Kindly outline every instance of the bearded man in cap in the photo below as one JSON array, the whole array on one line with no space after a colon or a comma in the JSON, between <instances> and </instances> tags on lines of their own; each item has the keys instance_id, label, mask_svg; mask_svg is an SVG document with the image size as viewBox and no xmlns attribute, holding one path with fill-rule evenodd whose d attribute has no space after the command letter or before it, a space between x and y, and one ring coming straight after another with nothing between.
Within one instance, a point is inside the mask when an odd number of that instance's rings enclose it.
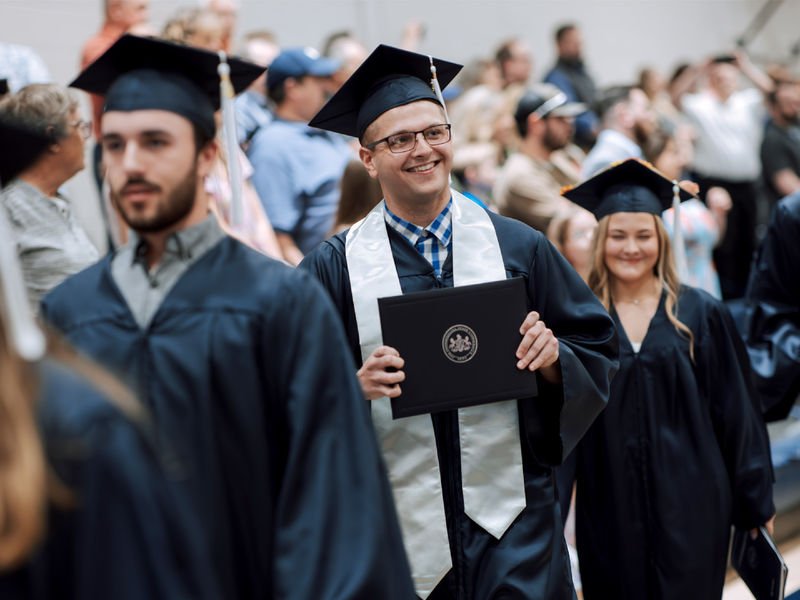
<instances>
[{"instance_id":1,"label":"bearded man in cap","mask_svg":"<svg viewBox=\"0 0 800 600\"><path fill-rule=\"evenodd\" d=\"M352 361L345 353L341 327L323 291L307 276L259 253L225 235L209 210L202 183L216 157L214 113L219 101L218 54L155 40L125 36L72 83L75 87L106 95L102 126L103 153L112 199L135 235L128 245L63 283L43 301L42 315L75 345L130 384L151 412L159 439L164 441L181 480L177 491L202 527L197 536L201 548L210 554L224 599L292 598L409 598L410 580L389 490L363 407ZM264 69L231 59L230 76L235 90L245 89Z\"/></svg>"}]
</instances>

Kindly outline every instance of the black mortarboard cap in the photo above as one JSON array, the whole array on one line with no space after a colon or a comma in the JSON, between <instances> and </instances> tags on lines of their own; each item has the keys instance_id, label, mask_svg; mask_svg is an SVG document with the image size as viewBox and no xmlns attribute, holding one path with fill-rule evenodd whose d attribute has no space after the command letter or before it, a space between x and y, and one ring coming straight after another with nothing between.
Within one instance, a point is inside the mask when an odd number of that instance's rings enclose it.
<instances>
[{"instance_id":1,"label":"black mortarboard cap","mask_svg":"<svg viewBox=\"0 0 800 600\"><path fill-rule=\"evenodd\" d=\"M360 138L366 129L375 119L388 110L420 100L439 101L431 86L431 60L429 56L381 44L375 49L310 122L311 126ZM442 89L447 86L461 69L462 65L434 58L437 78Z\"/></svg>"},{"instance_id":2,"label":"black mortarboard cap","mask_svg":"<svg viewBox=\"0 0 800 600\"><path fill-rule=\"evenodd\" d=\"M88 92L106 96L104 111L164 110L181 115L211 135L215 130L213 113L220 107L220 89L217 69L220 59L217 53L171 42L126 34L81 73L70 85ZM235 93L243 90L265 71L263 67L236 58L228 58L230 77Z\"/></svg>"},{"instance_id":3,"label":"black mortarboard cap","mask_svg":"<svg viewBox=\"0 0 800 600\"><path fill-rule=\"evenodd\" d=\"M34 130L9 118L8 116L0 115L0 172L0 187L4 186L36 160L47 146L52 142L52 138L41 131Z\"/></svg>"},{"instance_id":4,"label":"black mortarboard cap","mask_svg":"<svg viewBox=\"0 0 800 600\"><path fill-rule=\"evenodd\" d=\"M648 164L638 159L632 158L612 165L580 184L562 191L563 196L594 214L598 221L608 215L620 212L643 212L658 215L672 206L674 193L673 188L674 183ZM694 196L680 187L680 200L686 200Z\"/></svg>"}]
</instances>

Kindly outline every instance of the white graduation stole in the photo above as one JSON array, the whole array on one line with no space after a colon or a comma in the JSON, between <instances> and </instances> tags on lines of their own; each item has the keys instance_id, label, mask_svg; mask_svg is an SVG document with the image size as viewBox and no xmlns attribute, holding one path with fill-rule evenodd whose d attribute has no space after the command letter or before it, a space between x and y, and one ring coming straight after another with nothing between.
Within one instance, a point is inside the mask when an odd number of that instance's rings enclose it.
<instances>
[{"instance_id":1,"label":"white graduation stole","mask_svg":"<svg viewBox=\"0 0 800 600\"><path fill-rule=\"evenodd\" d=\"M394 420L392 416L390 399L383 397L371 402L372 418L388 470L417 595L425 600L452 565L447 534L436 443L431 418L428 414ZM466 515L498 540L526 505L517 406L514 400L458 409L463 494ZM383 200L363 219L354 225L347 234L345 248L363 361L383 342L377 298L402 294L386 228ZM452 244L454 285L459 286L505 279L506 273L495 229L484 209L452 190Z\"/></svg>"}]
</instances>

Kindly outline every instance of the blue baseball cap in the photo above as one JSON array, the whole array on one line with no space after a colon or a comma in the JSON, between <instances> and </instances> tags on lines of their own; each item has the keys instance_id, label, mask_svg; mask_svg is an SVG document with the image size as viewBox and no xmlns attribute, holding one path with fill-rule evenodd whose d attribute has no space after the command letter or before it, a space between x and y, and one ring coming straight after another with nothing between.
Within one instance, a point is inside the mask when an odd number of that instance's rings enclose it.
<instances>
[{"instance_id":1,"label":"blue baseball cap","mask_svg":"<svg viewBox=\"0 0 800 600\"><path fill-rule=\"evenodd\" d=\"M338 71L342 63L337 59L323 57L312 47L295 47L283 50L272 62L268 69L267 76L267 88L274 87L289 78L298 78L308 75L322 77L329 77Z\"/></svg>"}]
</instances>

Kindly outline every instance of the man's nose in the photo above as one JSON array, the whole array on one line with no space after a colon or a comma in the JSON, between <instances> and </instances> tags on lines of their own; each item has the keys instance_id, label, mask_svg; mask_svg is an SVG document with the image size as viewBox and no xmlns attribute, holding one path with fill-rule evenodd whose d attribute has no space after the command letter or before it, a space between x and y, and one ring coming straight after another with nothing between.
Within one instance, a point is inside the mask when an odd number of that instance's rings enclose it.
<instances>
[{"instance_id":1,"label":"man's nose","mask_svg":"<svg viewBox=\"0 0 800 600\"><path fill-rule=\"evenodd\" d=\"M412 151L415 154L424 154L432 150L432 146L428 143L424 136L422 132L417 132L415 135L415 145Z\"/></svg>"},{"instance_id":2,"label":"man's nose","mask_svg":"<svg viewBox=\"0 0 800 600\"><path fill-rule=\"evenodd\" d=\"M126 172L140 172L142 167L141 162L141 156L138 144L131 142L129 142L125 147L123 155L122 166Z\"/></svg>"}]
</instances>

